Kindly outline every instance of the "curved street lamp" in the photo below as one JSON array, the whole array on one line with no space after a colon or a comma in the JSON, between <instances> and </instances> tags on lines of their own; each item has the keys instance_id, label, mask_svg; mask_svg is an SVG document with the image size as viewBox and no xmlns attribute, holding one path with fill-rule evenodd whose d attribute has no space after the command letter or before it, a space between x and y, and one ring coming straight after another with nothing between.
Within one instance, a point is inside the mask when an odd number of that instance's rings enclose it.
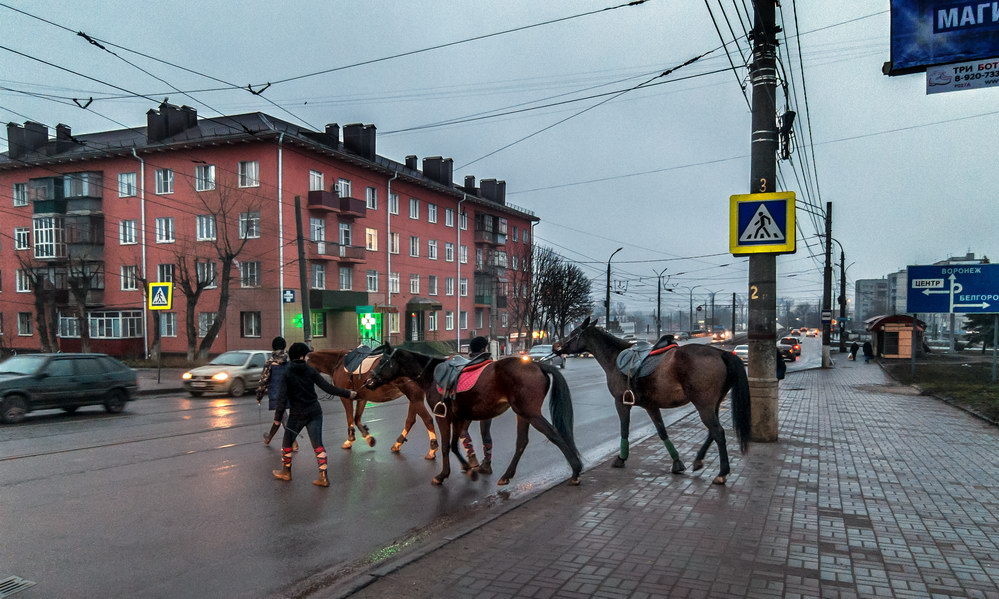
<instances>
[{"instance_id":1,"label":"curved street lamp","mask_svg":"<svg viewBox=\"0 0 999 599\"><path fill-rule=\"evenodd\" d=\"M605 327L609 327L610 319L610 296L611 274L611 261L614 256L617 253L623 250L623 247L620 247L611 254L607 261L606 280L605 314Z\"/></svg>"}]
</instances>

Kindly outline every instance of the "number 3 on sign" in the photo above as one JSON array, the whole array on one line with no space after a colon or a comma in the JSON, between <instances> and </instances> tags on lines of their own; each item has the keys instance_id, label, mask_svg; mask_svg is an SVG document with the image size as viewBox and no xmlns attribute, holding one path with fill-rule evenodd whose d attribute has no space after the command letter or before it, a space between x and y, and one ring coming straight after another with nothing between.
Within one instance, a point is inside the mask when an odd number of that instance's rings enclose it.
<instances>
[{"instance_id":1,"label":"number 3 on sign","mask_svg":"<svg viewBox=\"0 0 999 599\"><path fill-rule=\"evenodd\" d=\"M754 300L759 299L759 291L757 286L755 285L751 285L750 288L751 293L750 294L750 299Z\"/></svg>"}]
</instances>

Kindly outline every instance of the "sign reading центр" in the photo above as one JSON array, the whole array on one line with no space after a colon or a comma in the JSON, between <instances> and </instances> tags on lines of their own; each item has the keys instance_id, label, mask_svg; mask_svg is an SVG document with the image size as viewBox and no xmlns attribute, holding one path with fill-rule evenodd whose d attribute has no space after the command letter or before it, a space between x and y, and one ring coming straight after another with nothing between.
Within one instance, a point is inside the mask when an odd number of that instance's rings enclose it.
<instances>
[{"instance_id":1,"label":"sign reading \u0446\u0435\u043d\u0442\u0440","mask_svg":"<svg viewBox=\"0 0 999 599\"><path fill-rule=\"evenodd\" d=\"M908 276L907 309L908 313L999 313L999 264L973 264L971 265L943 265L909 266L907 270Z\"/></svg>"}]
</instances>

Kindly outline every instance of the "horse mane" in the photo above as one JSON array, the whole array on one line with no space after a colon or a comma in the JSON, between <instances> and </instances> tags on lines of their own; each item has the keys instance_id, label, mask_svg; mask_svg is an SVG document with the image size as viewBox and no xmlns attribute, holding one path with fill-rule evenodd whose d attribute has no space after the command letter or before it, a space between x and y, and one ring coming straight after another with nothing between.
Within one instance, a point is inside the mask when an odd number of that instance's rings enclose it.
<instances>
[{"instance_id":1,"label":"horse mane","mask_svg":"<svg viewBox=\"0 0 999 599\"><path fill-rule=\"evenodd\" d=\"M604 339L608 345L610 345L619 351L623 350L630 346L629 342L614 335L602 328L595 325L592 325L587 329L596 335Z\"/></svg>"}]
</instances>

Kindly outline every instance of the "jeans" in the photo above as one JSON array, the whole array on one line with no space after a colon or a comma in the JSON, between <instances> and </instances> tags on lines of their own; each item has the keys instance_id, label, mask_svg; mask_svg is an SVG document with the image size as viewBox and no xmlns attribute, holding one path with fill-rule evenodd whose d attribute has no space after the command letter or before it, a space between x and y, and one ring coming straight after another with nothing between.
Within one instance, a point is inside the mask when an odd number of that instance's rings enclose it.
<instances>
[{"instance_id":1,"label":"jeans","mask_svg":"<svg viewBox=\"0 0 999 599\"><path fill-rule=\"evenodd\" d=\"M307 431L313 448L323 447L322 435L323 421L323 414L318 414L306 422L302 428ZM291 430L286 423L282 447L290 447L301 430Z\"/></svg>"}]
</instances>

